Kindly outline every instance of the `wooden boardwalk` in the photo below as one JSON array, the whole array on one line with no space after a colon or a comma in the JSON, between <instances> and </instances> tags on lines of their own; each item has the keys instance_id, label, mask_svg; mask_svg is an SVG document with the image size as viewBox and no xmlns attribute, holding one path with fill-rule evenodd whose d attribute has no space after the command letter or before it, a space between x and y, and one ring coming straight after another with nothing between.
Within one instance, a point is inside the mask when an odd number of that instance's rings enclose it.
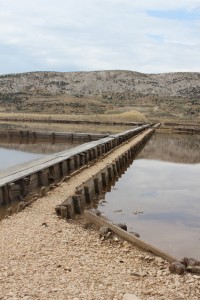
<instances>
[{"instance_id":1,"label":"wooden boardwalk","mask_svg":"<svg viewBox=\"0 0 200 300\"><path fill-rule=\"evenodd\" d=\"M55 183L60 179L85 166L89 163L99 158L126 141L150 127L150 125L148 124L130 130L101 139L97 141L89 142L72 149L47 156L44 158L19 165L0 172L0 204L6 204L16 200L23 199L33 192L35 190L39 188L47 187L51 184Z\"/></svg>"}]
</instances>

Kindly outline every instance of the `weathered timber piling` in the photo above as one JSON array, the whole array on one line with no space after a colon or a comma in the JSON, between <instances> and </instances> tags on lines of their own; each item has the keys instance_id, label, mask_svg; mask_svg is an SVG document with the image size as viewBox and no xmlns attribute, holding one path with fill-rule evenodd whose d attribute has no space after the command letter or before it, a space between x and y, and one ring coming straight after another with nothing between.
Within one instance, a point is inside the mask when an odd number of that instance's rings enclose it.
<instances>
[{"instance_id":1,"label":"weathered timber piling","mask_svg":"<svg viewBox=\"0 0 200 300\"><path fill-rule=\"evenodd\" d=\"M81 185L82 186L77 187L77 190L82 190L85 192L80 193L77 201L77 194L71 196L62 203L61 207L65 206L70 207L71 217L73 217L76 213L80 214L88 204L91 204L97 198L99 194L103 193L108 189L107 187L111 186L131 163L138 153L141 150L152 135L155 129L149 129L136 144L124 153L110 164L105 167L99 172L92 177ZM58 205L56 211L61 217L62 212ZM122 138L121 141L122 143Z\"/></svg>"},{"instance_id":2,"label":"weathered timber piling","mask_svg":"<svg viewBox=\"0 0 200 300\"><path fill-rule=\"evenodd\" d=\"M51 185L55 184L60 181L64 177L69 176L75 172L88 166L88 162L92 163L103 155L105 155L125 141L127 141L151 127L150 125L145 125L117 134L95 141L90 142L69 150L50 155L44 158L20 165L0 172L0 204L7 204L13 201L27 198L43 187L46 189ZM111 170L109 175L109 179L113 176ZM26 133L26 137L31 135ZM26 182L26 187L25 189L24 182Z\"/></svg>"},{"instance_id":3,"label":"weathered timber piling","mask_svg":"<svg viewBox=\"0 0 200 300\"><path fill-rule=\"evenodd\" d=\"M72 143L79 142L87 142L101 139L102 138L107 137L110 135L109 134L81 133L60 132L38 131L33 131L3 130L5 131L0 130L0 139L4 142L28 143L45 142L56 143L68 141Z\"/></svg>"},{"instance_id":4,"label":"weathered timber piling","mask_svg":"<svg viewBox=\"0 0 200 300\"><path fill-rule=\"evenodd\" d=\"M134 236L126 231L122 229L108 221L96 215L91 212L86 210L84 213L85 217L91 222L95 224L100 227L106 227L108 228L122 238L127 241L135 245L140 248L156 255L168 261L169 262L176 262L179 260L178 259L159 249Z\"/></svg>"},{"instance_id":5,"label":"weathered timber piling","mask_svg":"<svg viewBox=\"0 0 200 300\"><path fill-rule=\"evenodd\" d=\"M200 124L196 123L197 124L184 123L166 122L164 123L162 123L162 126L159 122L158 125L160 126L154 125L154 126L158 132L166 133L170 133L187 134L200 134Z\"/></svg>"}]
</instances>

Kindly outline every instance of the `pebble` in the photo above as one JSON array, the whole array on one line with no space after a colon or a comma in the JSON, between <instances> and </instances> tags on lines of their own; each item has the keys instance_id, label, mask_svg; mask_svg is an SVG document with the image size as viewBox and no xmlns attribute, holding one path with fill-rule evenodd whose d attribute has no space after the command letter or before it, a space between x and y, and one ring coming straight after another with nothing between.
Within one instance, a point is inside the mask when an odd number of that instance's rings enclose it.
<instances>
[{"instance_id":1,"label":"pebble","mask_svg":"<svg viewBox=\"0 0 200 300\"><path fill-rule=\"evenodd\" d=\"M138 238L140 238L140 234L139 234L136 232L130 231L129 233Z\"/></svg>"},{"instance_id":2,"label":"pebble","mask_svg":"<svg viewBox=\"0 0 200 300\"><path fill-rule=\"evenodd\" d=\"M107 227L101 227L99 230L99 232L100 236L104 236L109 232L109 228Z\"/></svg>"},{"instance_id":3,"label":"pebble","mask_svg":"<svg viewBox=\"0 0 200 300\"><path fill-rule=\"evenodd\" d=\"M200 279L200 275L193 275L193 278L196 279Z\"/></svg>"},{"instance_id":4,"label":"pebble","mask_svg":"<svg viewBox=\"0 0 200 300\"><path fill-rule=\"evenodd\" d=\"M126 293L126 295L125 293L122 299L123 300L140 300L136 295L132 294L130 294Z\"/></svg>"},{"instance_id":5,"label":"pebble","mask_svg":"<svg viewBox=\"0 0 200 300\"><path fill-rule=\"evenodd\" d=\"M170 272L176 274L183 275L185 272L185 267L182 263L176 262L174 262L170 264L169 269Z\"/></svg>"},{"instance_id":6,"label":"pebble","mask_svg":"<svg viewBox=\"0 0 200 300\"><path fill-rule=\"evenodd\" d=\"M163 274L163 272L162 271L158 271L157 274L157 276L162 276Z\"/></svg>"},{"instance_id":7,"label":"pebble","mask_svg":"<svg viewBox=\"0 0 200 300\"><path fill-rule=\"evenodd\" d=\"M155 257L155 262L159 263L160 264L164 263L164 260L160 257Z\"/></svg>"},{"instance_id":8,"label":"pebble","mask_svg":"<svg viewBox=\"0 0 200 300\"><path fill-rule=\"evenodd\" d=\"M126 224L118 223L117 226L122 229L126 231L127 231L127 225Z\"/></svg>"},{"instance_id":9,"label":"pebble","mask_svg":"<svg viewBox=\"0 0 200 300\"><path fill-rule=\"evenodd\" d=\"M155 291L152 289L148 289L150 290L146 290L142 293L144 293L144 295L150 295Z\"/></svg>"}]
</instances>

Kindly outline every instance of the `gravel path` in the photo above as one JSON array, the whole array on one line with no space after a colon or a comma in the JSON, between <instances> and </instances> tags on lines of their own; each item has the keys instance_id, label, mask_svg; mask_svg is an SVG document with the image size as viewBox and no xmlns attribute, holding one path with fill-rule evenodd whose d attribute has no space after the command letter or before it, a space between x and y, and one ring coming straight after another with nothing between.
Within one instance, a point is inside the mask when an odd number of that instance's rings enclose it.
<instances>
[{"instance_id":1,"label":"gravel path","mask_svg":"<svg viewBox=\"0 0 200 300\"><path fill-rule=\"evenodd\" d=\"M74 191L75 187L97 172L136 142L137 138L125 144L91 167L71 178L68 182L64 182L57 188L35 202L23 211L3 220L0 225L0 299L30 299L103 300L122 300L125 293L135 294L141 299L200 299L200 276L188 274L182 276L170 274L168 270L168 263L159 258L150 255L125 242L116 239L103 241L99 237L98 231L94 229L85 229L83 216L69 222L59 218L55 213L55 206L61 203Z\"/></svg>"}]
</instances>

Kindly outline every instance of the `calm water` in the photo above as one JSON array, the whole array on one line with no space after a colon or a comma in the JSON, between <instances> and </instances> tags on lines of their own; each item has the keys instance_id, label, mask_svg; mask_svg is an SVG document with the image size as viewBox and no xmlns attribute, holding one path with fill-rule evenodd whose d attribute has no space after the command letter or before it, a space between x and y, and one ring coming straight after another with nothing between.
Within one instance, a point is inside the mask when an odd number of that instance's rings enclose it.
<instances>
[{"instance_id":1,"label":"calm water","mask_svg":"<svg viewBox=\"0 0 200 300\"><path fill-rule=\"evenodd\" d=\"M30 144L32 143L24 144L18 144L1 142L0 145L0 172L5 170L10 167L14 166L18 164L27 162L36 159L46 156L46 155L70 149L80 145L80 143L79 142L69 143L71 142L63 143L59 143L53 144L46 142L47 143L42 143ZM0 220L2 220L7 214L7 209L11 207L14 209L18 206L18 201L17 201L10 204L3 206L0 207Z\"/></svg>"},{"instance_id":2,"label":"calm water","mask_svg":"<svg viewBox=\"0 0 200 300\"><path fill-rule=\"evenodd\" d=\"M18 164L32 160L43 156L45 156L41 154L29 153L23 151L6 149L7 148L1 148L0 146L0 170L2 170Z\"/></svg>"},{"instance_id":3,"label":"calm water","mask_svg":"<svg viewBox=\"0 0 200 300\"><path fill-rule=\"evenodd\" d=\"M140 234L140 238L178 258L186 256L200 259L200 186L199 182L200 172L200 137L159 135L155 135L150 142L141 153L140 158L134 161L133 163L115 185L110 192L105 195L105 200L100 203L99 208L106 217L116 223L126 223L128 227L128 231L133 231Z\"/></svg>"},{"instance_id":4,"label":"calm water","mask_svg":"<svg viewBox=\"0 0 200 300\"><path fill-rule=\"evenodd\" d=\"M55 153L61 151L70 149L75 147L80 144L78 143L72 143L68 142L70 143L60 144L62 143L54 144L49 143L27 144L6 144L4 143L0 144L0 171L16 165L22 163L27 162L31 160L43 157L49 154Z\"/></svg>"}]
</instances>

